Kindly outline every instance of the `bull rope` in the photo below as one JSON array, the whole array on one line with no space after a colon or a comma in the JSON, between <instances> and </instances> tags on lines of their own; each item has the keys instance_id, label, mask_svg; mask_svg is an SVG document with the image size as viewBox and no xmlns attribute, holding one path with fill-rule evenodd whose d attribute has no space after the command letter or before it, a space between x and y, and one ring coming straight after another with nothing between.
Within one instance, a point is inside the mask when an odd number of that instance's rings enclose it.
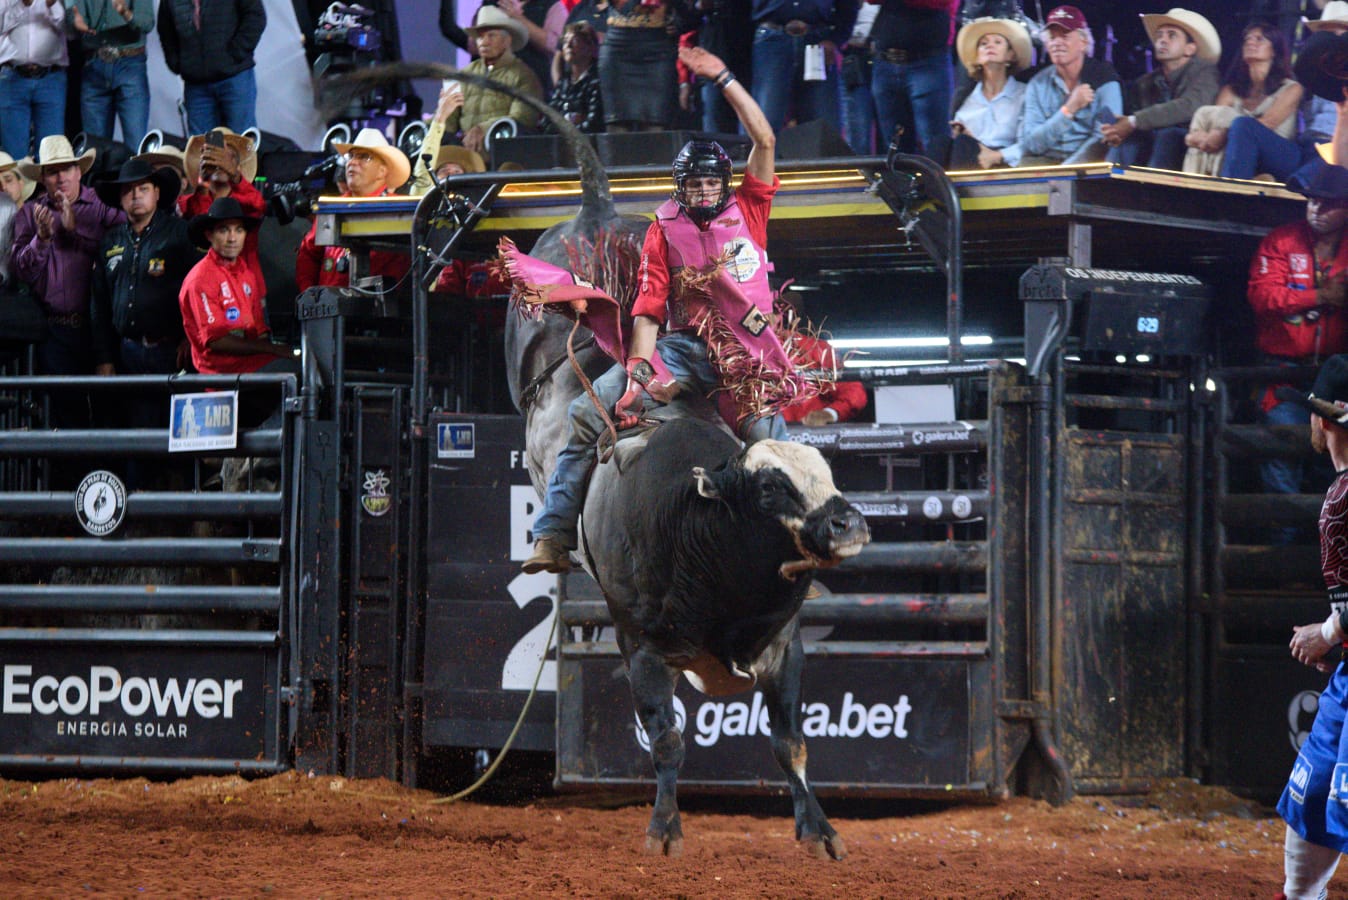
<instances>
[{"instance_id":1,"label":"bull rope","mask_svg":"<svg viewBox=\"0 0 1348 900\"><path fill-rule=\"evenodd\" d=\"M548 657L548 650L557 631L557 625L561 610L557 608L554 612L552 624L548 637L544 644L539 663L532 685L515 724L495 759L477 780L466 788L454 794L434 799L429 802L436 805L454 803L472 794L482 787L494 774L511 748L530 708L532 702L536 695L539 682Z\"/></svg>"}]
</instances>

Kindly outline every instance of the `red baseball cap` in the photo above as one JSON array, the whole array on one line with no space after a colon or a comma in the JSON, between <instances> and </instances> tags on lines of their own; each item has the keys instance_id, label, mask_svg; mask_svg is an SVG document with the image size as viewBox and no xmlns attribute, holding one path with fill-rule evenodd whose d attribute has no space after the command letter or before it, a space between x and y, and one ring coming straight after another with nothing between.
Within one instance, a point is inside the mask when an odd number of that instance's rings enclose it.
<instances>
[{"instance_id":1,"label":"red baseball cap","mask_svg":"<svg viewBox=\"0 0 1348 900\"><path fill-rule=\"evenodd\" d=\"M1077 7L1069 5L1063 5L1052 10L1046 18L1044 28L1058 27L1068 31L1082 30L1088 27L1085 16Z\"/></svg>"}]
</instances>

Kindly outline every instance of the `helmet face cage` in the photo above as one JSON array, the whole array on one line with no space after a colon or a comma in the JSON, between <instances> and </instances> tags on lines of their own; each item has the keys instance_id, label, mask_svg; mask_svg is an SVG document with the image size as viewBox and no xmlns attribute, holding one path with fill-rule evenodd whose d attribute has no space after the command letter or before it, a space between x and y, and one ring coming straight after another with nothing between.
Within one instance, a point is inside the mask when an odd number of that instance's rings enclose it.
<instances>
[{"instance_id":1,"label":"helmet face cage","mask_svg":"<svg viewBox=\"0 0 1348 900\"><path fill-rule=\"evenodd\" d=\"M731 160L719 143L712 141L690 141L680 151L673 164L673 175L675 186L673 197L682 210L691 218L699 222L708 222L724 209L730 197L730 185L733 169ZM715 177L721 179L721 192L715 203L710 206L691 206L684 185L690 177Z\"/></svg>"}]
</instances>

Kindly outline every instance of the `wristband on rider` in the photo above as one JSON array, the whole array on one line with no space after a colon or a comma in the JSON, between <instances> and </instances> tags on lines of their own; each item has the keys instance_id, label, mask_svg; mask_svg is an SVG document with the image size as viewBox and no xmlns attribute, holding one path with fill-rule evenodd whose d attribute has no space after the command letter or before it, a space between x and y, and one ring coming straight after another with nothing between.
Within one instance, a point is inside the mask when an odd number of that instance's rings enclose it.
<instances>
[{"instance_id":1,"label":"wristband on rider","mask_svg":"<svg viewBox=\"0 0 1348 900\"><path fill-rule=\"evenodd\" d=\"M1332 645L1344 643L1344 634L1340 620L1340 613L1335 609L1321 626L1320 631L1322 636L1326 642Z\"/></svg>"},{"instance_id":2,"label":"wristband on rider","mask_svg":"<svg viewBox=\"0 0 1348 900\"><path fill-rule=\"evenodd\" d=\"M652 364L646 359L639 357L629 357L625 367L631 380L645 388L655 376L655 371Z\"/></svg>"}]
</instances>

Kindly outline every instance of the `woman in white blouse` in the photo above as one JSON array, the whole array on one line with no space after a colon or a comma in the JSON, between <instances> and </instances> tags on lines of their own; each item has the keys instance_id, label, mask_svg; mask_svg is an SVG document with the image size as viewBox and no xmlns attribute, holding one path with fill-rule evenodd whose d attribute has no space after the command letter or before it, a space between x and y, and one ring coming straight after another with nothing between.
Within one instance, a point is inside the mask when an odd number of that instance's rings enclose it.
<instances>
[{"instance_id":1,"label":"woman in white blouse","mask_svg":"<svg viewBox=\"0 0 1348 900\"><path fill-rule=\"evenodd\" d=\"M956 51L973 81L955 96L950 138L933 142L932 156L950 171L1018 165L1021 156L1017 135L1023 112L1026 85L1013 77L1033 63L1033 49L1029 33L1023 25L1013 19L979 18L961 28L956 39Z\"/></svg>"}]
</instances>

